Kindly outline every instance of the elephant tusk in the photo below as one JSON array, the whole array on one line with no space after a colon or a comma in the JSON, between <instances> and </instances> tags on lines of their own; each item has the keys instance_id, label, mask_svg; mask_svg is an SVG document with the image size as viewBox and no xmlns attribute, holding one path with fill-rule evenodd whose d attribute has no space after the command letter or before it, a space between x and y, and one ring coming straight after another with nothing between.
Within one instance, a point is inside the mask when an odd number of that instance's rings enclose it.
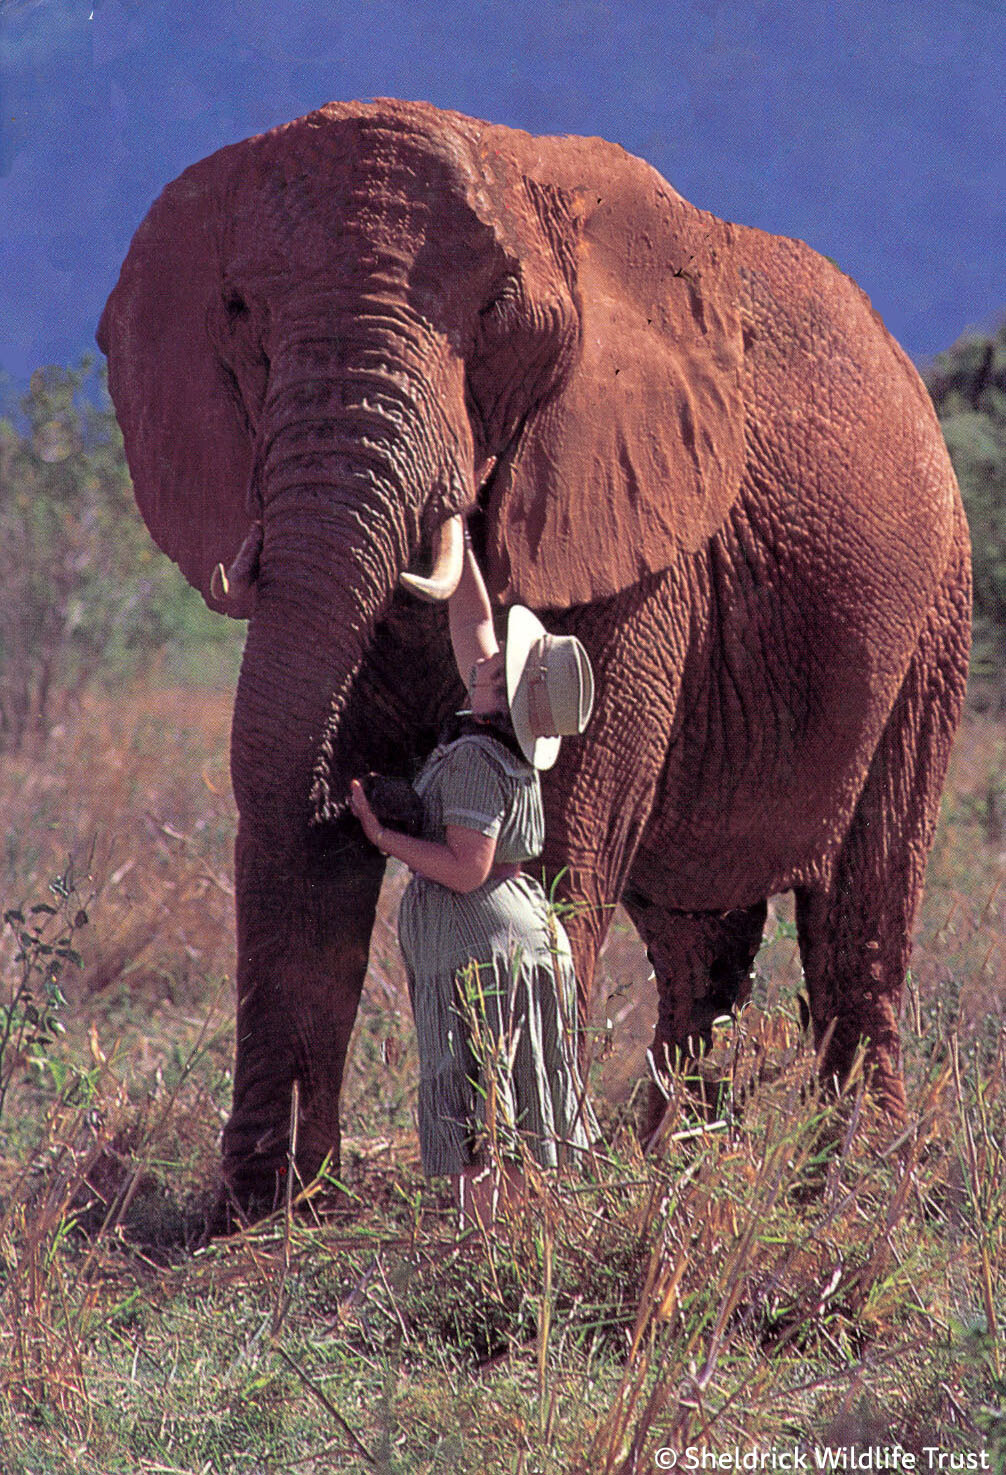
<instances>
[{"instance_id":1,"label":"elephant tusk","mask_svg":"<svg viewBox=\"0 0 1006 1475\"><path fill-rule=\"evenodd\" d=\"M400 575L400 583L412 593L430 602L446 601L453 595L461 578L464 556L464 528L462 515L456 514L440 525L434 537L434 565L430 575L426 577L404 572Z\"/></svg>"},{"instance_id":2,"label":"elephant tusk","mask_svg":"<svg viewBox=\"0 0 1006 1475\"><path fill-rule=\"evenodd\" d=\"M210 587L213 598L222 602L228 597L230 590L227 573L222 562L218 562L212 571Z\"/></svg>"},{"instance_id":3,"label":"elephant tusk","mask_svg":"<svg viewBox=\"0 0 1006 1475\"><path fill-rule=\"evenodd\" d=\"M217 563L212 573L210 586L213 597L222 602L233 596L239 596L248 592L256 580L263 539L262 522L256 521L252 525L229 568L225 569L223 563Z\"/></svg>"}]
</instances>

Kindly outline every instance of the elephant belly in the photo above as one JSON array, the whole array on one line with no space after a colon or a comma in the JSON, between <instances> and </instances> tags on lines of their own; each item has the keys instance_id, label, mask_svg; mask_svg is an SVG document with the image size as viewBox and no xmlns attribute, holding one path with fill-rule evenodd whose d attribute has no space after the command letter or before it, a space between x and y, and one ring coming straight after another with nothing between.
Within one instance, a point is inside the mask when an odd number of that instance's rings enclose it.
<instances>
[{"instance_id":1,"label":"elephant belly","mask_svg":"<svg viewBox=\"0 0 1006 1475\"><path fill-rule=\"evenodd\" d=\"M910 651L894 653L885 671L875 655L867 660L859 643L821 642L810 621L802 620L781 640L771 640L769 628L752 623L700 683L686 679L681 694L681 716L633 867L633 879L681 910L717 910L746 905L794 886L827 884L910 658Z\"/></svg>"},{"instance_id":2,"label":"elephant belly","mask_svg":"<svg viewBox=\"0 0 1006 1475\"><path fill-rule=\"evenodd\" d=\"M842 521L825 516L840 475L837 469L818 486L794 477L774 493L774 524L752 468L742 503L703 554L697 556L678 592L691 600L691 622L669 747L632 869L633 883L682 910L716 910L746 905L795 886L827 885L883 733L925 627L934 617L934 601L947 559L952 518L933 518L926 535L906 544L902 529L877 521L875 496L855 487L847 467ZM937 501L939 467L927 471Z\"/></svg>"},{"instance_id":3,"label":"elephant belly","mask_svg":"<svg viewBox=\"0 0 1006 1475\"><path fill-rule=\"evenodd\" d=\"M866 774L837 774L835 783L796 781L790 789L776 788L767 793L758 787L732 783L713 791L719 801L709 806L690 797L654 815L644 835L632 867L632 885L671 908L684 911L720 911L751 905L765 897L800 886L827 885Z\"/></svg>"}]
</instances>

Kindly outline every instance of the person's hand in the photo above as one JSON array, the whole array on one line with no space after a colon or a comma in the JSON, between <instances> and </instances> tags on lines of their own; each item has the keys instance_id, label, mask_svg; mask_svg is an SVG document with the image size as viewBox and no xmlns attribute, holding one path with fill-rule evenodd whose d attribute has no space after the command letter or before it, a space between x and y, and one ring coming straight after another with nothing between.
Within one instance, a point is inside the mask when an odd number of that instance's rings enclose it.
<instances>
[{"instance_id":1,"label":"person's hand","mask_svg":"<svg viewBox=\"0 0 1006 1475\"><path fill-rule=\"evenodd\" d=\"M477 659L473 664L469 679L469 706L474 716L487 716L507 711L505 686L504 657L498 649L494 654Z\"/></svg>"},{"instance_id":2,"label":"person's hand","mask_svg":"<svg viewBox=\"0 0 1006 1475\"><path fill-rule=\"evenodd\" d=\"M359 821L368 840L380 849L379 838L382 833L382 828L367 798L361 780L355 779L350 782L349 804L352 811Z\"/></svg>"}]
</instances>

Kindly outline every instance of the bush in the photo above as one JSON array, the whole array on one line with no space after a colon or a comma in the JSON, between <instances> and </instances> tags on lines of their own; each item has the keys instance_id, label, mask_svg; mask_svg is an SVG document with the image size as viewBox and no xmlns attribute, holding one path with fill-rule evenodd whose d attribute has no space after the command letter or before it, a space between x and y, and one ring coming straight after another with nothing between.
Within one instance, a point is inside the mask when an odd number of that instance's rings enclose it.
<instances>
[{"instance_id":1,"label":"bush","mask_svg":"<svg viewBox=\"0 0 1006 1475\"><path fill-rule=\"evenodd\" d=\"M0 751L18 751L28 739L44 740L67 706L98 676L120 679L174 640L190 647L235 645L237 627L212 615L169 562L158 555L136 510L119 430L101 373L85 358L78 367L38 369L21 403L22 421L0 420Z\"/></svg>"},{"instance_id":2,"label":"bush","mask_svg":"<svg viewBox=\"0 0 1006 1475\"><path fill-rule=\"evenodd\" d=\"M963 496L971 530L974 573L974 645L971 676L987 703L1006 710L1006 319L992 335L968 334L935 360L924 375L938 413Z\"/></svg>"}]
</instances>

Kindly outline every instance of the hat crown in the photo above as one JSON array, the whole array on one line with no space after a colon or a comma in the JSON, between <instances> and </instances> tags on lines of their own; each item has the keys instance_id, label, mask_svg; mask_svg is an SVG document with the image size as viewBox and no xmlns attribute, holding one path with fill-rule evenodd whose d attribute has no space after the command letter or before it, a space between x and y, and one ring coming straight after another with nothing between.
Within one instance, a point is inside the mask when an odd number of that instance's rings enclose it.
<instances>
[{"instance_id":1,"label":"hat crown","mask_svg":"<svg viewBox=\"0 0 1006 1475\"><path fill-rule=\"evenodd\" d=\"M546 634L529 652L525 669L529 695L529 714L531 730L535 737L572 735L582 733L590 714L593 692L586 689L581 662L583 649L574 636L558 637Z\"/></svg>"},{"instance_id":2,"label":"hat crown","mask_svg":"<svg viewBox=\"0 0 1006 1475\"><path fill-rule=\"evenodd\" d=\"M506 658L506 683L512 723L524 756L538 768L549 768L556 760L561 736L581 734L590 718L594 696L593 674L587 653L577 637L550 635L532 613L519 605L509 611Z\"/></svg>"}]
</instances>

